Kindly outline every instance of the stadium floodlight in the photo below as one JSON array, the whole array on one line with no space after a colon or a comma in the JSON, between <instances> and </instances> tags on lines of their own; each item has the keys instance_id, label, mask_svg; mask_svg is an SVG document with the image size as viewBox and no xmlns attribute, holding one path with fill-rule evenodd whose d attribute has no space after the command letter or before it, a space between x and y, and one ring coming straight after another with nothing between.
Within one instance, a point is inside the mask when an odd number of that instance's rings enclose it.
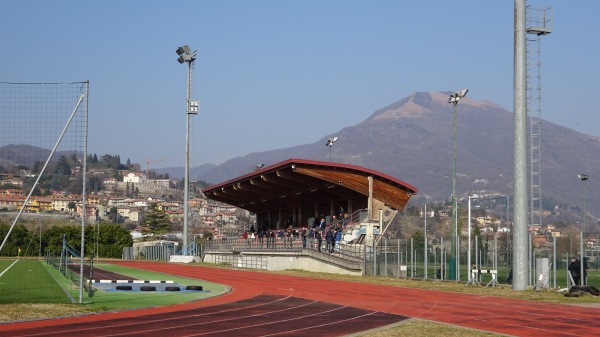
<instances>
[{"instance_id":1,"label":"stadium floodlight","mask_svg":"<svg viewBox=\"0 0 600 337\"><path fill-rule=\"evenodd\" d=\"M264 167L264 163L261 163L256 165L256 170L259 170L263 168Z\"/></svg>"},{"instance_id":2,"label":"stadium floodlight","mask_svg":"<svg viewBox=\"0 0 600 337\"><path fill-rule=\"evenodd\" d=\"M178 47L176 51L176 52L178 55L182 55L183 54L191 51L188 45L183 45L185 46Z\"/></svg>"},{"instance_id":3,"label":"stadium floodlight","mask_svg":"<svg viewBox=\"0 0 600 337\"><path fill-rule=\"evenodd\" d=\"M191 62L195 61L196 57L196 52L194 51L192 52L188 45L183 45L185 46L179 47L176 50L177 55L179 55L178 59L177 59L180 64L187 62L191 63Z\"/></svg>"},{"instance_id":4,"label":"stadium floodlight","mask_svg":"<svg viewBox=\"0 0 600 337\"><path fill-rule=\"evenodd\" d=\"M191 101L192 64L196 59L196 51L192 51L187 44L176 49L176 53L180 56L176 60L181 64L188 63L187 87L186 110L186 133L185 156L184 190L184 218L182 240L183 241L182 254L187 256L188 252L188 238L189 216L189 155L190 115L197 114L198 112L198 105L197 101Z\"/></svg>"},{"instance_id":5,"label":"stadium floodlight","mask_svg":"<svg viewBox=\"0 0 600 337\"><path fill-rule=\"evenodd\" d=\"M583 184L582 189L583 210L582 211L582 223L580 237L580 285L586 285L585 264L584 234L585 226L585 220L586 216L585 211L585 184ZM579 179L584 182L588 180L588 174L578 174Z\"/></svg>"},{"instance_id":6,"label":"stadium floodlight","mask_svg":"<svg viewBox=\"0 0 600 337\"><path fill-rule=\"evenodd\" d=\"M465 97L469 90L467 89L463 89L450 95L448 102L449 103L451 103L455 105L463 98Z\"/></svg>"},{"instance_id":7,"label":"stadium floodlight","mask_svg":"<svg viewBox=\"0 0 600 337\"><path fill-rule=\"evenodd\" d=\"M450 270L450 279L458 281L460 280L460 275L457 261L458 251L459 250L457 242L458 237L457 230L457 215L456 192L456 129L457 109L457 105L460 100L466 96L468 89L463 89L450 95L449 98L448 103L453 104L454 111L453 120L453 151L452 174L452 221L451 238Z\"/></svg>"},{"instance_id":8,"label":"stadium floodlight","mask_svg":"<svg viewBox=\"0 0 600 337\"><path fill-rule=\"evenodd\" d=\"M331 161L331 149L333 145L333 143L337 141L338 139L338 137L330 137L327 141L326 146L329 146L329 161Z\"/></svg>"}]
</instances>

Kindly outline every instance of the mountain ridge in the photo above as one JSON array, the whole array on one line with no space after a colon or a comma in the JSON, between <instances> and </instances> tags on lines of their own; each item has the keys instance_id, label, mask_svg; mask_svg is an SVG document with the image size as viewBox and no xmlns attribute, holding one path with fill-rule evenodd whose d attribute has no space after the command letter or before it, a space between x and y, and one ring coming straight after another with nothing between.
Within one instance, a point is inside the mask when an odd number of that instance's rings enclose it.
<instances>
[{"instance_id":1,"label":"mountain ridge","mask_svg":"<svg viewBox=\"0 0 600 337\"><path fill-rule=\"evenodd\" d=\"M191 175L207 182L216 183L232 179L254 170L258 163L269 165L291 158L329 161L329 148L324 146L328 137L337 136L338 140L331 148L331 161L367 167L395 177L419 188L420 193L412 199L424 199L445 200L451 193L453 138L453 107L447 103L449 92L415 92L374 112L362 122L352 126L345 127L312 143L268 151L251 153L245 156L233 158L200 174L191 169ZM465 197L469 193L482 192L512 195L514 148L514 114L490 100L478 101L466 97L457 105L457 150L456 185L458 197ZM543 198L557 204L567 204L575 207L582 203L582 187L577 177L578 173L585 173L592 177L600 177L600 137L586 135L547 121L542 121L542 156L541 169ZM590 178L586 186L586 202L592 206L594 200L600 200L600 181ZM585 212L597 212L591 208Z\"/></svg>"}]
</instances>

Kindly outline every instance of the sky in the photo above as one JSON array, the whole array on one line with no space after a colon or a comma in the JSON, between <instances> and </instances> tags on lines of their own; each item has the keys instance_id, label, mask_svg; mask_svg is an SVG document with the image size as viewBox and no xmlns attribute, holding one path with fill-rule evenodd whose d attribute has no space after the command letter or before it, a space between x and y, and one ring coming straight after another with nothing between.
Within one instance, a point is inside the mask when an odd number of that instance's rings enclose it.
<instances>
[{"instance_id":1,"label":"sky","mask_svg":"<svg viewBox=\"0 0 600 337\"><path fill-rule=\"evenodd\" d=\"M219 164L229 159L253 153L312 143L365 120L374 112L415 92L452 91L468 88L470 99L492 101L513 111L513 1L447 0L360 0L212 0L145 1L121 0L59 1L3 0L0 15L0 82L63 82L90 81L88 153L120 155L123 163L128 159L145 167L148 159L151 168L185 166L187 65L177 63L176 47L187 45L198 54L194 64L192 97L200 101L200 113L191 119L190 144L190 165ZM586 134L600 136L600 114L594 98L598 93L600 73L600 28L594 24L600 12L600 0L574 1L547 0L527 3L539 7L550 7L552 33L541 38L542 118Z\"/></svg>"}]
</instances>

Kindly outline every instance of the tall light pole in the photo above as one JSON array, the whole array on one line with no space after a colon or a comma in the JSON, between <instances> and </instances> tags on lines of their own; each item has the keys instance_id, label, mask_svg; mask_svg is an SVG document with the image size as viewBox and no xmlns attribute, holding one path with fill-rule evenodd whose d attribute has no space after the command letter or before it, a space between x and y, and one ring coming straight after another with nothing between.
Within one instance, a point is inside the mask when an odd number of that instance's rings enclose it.
<instances>
[{"instance_id":1,"label":"tall light pole","mask_svg":"<svg viewBox=\"0 0 600 337\"><path fill-rule=\"evenodd\" d=\"M426 201L424 208L424 278L427 279L428 277L428 249L427 228L427 203Z\"/></svg>"},{"instance_id":2,"label":"tall light pole","mask_svg":"<svg viewBox=\"0 0 600 337\"><path fill-rule=\"evenodd\" d=\"M449 280L457 280L458 273L456 260L457 252L457 215L456 192L456 136L457 104L462 98L466 96L468 89L464 89L450 95L448 102L453 105L453 151L452 174L452 218L451 241L451 252L449 263L450 263L449 272Z\"/></svg>"},{"instance_id":3,"label":"tall light pole","mask_svg":"<svg viewBox=\"0 0 600 337\"><path fill-rule=\"evenodd\" d=\"M585 285L584 264L585 257L584 244L584 240L585 220L586 216L585 211L585 182L582 187L582 197L583 201L582 222L580 237L580 285ZM584 182L588 180L587 174L579 174L578 177L580 180Z\"/></svg>"},{"instance_id":4,"label":"tall light pole","mask_svg":"<svg viewBox=\"0 0 600 337\"><path fill-rule=\"evenodd\" d=\"M480 196L476 195L478 194L468 195L468 255L468 283L466 284L474 284L475 280L472 276L472 270L471 265L472 267L471 252L472 248L471 243L472 243L471 236L472 229L471 228L471 199L476 199Z\"/></svg>"},{"instance_id":5,"label":"tall light pole","mask_svg":"<svg viewBox=\"0 0 600 337\"><path fill-rule=\"evenodd\" d=\"M527 286L527 275L529 271L528 258L529 250L528 225L527 221L528 211L528 201L527 146L527 58L526 35L526 0L514 0L514 128L514 157L513 192L513 214L512 218L513 248L512 264L513 272L513 290L525 290Z\"/></svg>"},{"instance_id":6,"label":"tall light pole","mask_svg":"<svg viewBox=\"0 0 600 337\"><path fill-rule=\"evenodd\" d=\"M196 51L191 51L188 45L186 45L177 48L176 52L179 56L177 60L180 64L187 63L188 65L187 84L186 107L186 133L185 156L184 188L184 214L182 255L187 255L188 251L189 205L188 207L189 191L189 153L190 115L194 115L198 114L198 101L191 101L191 88L192 68L192 64L196 59Z\"/></svg>"},{"instance_id":7,"label":"tall light pole","mask_svg":"<svg viewBox=\"0 0 600 337\"><path fill-rule=\"evenodd\" d=\"M329 161L331 161L332 150L331 149L333 145L333 143L337 141L338 139L338 137L332 137L327 140L326 146L329 146Z\"/></svg>"}]
</instances>

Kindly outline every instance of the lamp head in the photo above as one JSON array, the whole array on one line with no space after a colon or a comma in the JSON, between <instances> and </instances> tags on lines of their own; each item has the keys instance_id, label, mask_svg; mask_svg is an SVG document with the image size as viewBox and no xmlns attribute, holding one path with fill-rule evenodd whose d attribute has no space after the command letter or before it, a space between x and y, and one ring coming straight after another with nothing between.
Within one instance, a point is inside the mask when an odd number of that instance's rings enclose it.
<instances>
[{"instance_id":1,"label":"lamp head","mask_svg":"<svg viewBox=\"0 0 600 337\"><path fill-rule=\"evenodd\" d=\"M461 99L465 97L469 90L467 89L463 89L450 95L448 102L449 103L456 104Z\"/></svg>"},{"instance_id":2,"label":"lamp head","mask_svg":"<svg viewBox=\"0 0 600 337\"><path fill-rule=\"evenodd\" d=\"M192 52L188 45L183 45L185 46L179 47L177 48L176 52L179 56L177 60L180 64L182 64L186 62L190 62L190 63L196 60L196 51Z\"/></svg>"},{"instance_id":3,"label":"lamp head","mask_svg":"<svg viewBox=\"0 0 600 337\"><path fill-rule=\"evenodd\" d=\"M578 178L583 181L589 180L588 179L588 178L587 174L578 174Z\"/></svg>"},{"instance_id":4,"label":"lamp head","mask_svg":"<svg viewBox=\"0 0 600 337\"><path fill-rule=\"evenodd\" d=\"M327 140L326 146L332 146L334 142L336 142L338 139L338 137L332 137Z\"/></svg>"},{"instance_id":5,"label":"lamp head","mask_svg":"<svg viewBox=\"0 0 600 337\"><path fill-rule=\"evenodd\" d=\"M185 46L178 47L176 51L177 54L180 55L184 54L185 53L190 51L190 49L188 45L183 45Z\"/></svg>"}]
</instances>

